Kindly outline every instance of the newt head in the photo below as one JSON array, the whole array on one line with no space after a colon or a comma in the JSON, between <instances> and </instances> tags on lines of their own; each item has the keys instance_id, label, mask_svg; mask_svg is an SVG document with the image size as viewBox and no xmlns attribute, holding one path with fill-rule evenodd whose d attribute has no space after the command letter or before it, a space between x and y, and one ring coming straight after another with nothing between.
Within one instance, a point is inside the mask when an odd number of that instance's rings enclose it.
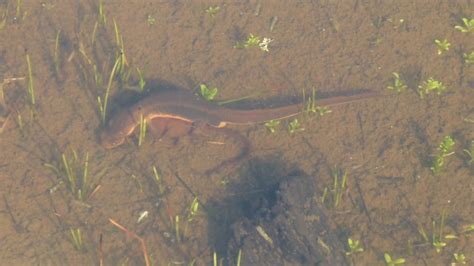
<instances>
[{"instance_id":1,"label":"newt head","mask_svg":"<svg viewBox=\"0 0 474 266\"><path fill-rule=\"evenodd\" d=\"M102 146L107 149L111 149L119 146L124 143L127 136L131 135L138 124L128 110L123 110L118 113L108 121L107 125L102 129L99 135L99 139Z\"/></svg>"},{"instance_id":2,"label":"newt head","mask_svg":"<svg viewBox=\"0 0 474 266\"><path fill-rule=\"evenodd\" d=\"M101 146L105 148L106 149L111 149L119 146L123 144L125 140L125 136L118 134L111 134L106 129L101 131L99 137Z\"/></svg>"}]
</instances>

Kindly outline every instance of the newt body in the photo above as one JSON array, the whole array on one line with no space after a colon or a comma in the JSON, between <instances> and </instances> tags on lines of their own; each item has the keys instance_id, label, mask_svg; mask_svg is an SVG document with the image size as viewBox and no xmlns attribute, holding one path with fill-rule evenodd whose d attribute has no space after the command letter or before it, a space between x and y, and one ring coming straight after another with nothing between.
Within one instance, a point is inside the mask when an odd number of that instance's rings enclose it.
<instances>
[{"instance_id":1,"label":"newt body","mask_svg":"<svg viewBox=\"0 0 474 266\"><path fill-rule=\"evenodd\" d=\"M297 115L305 111L305 103L299 103L276 108L245 110L226 108L210 102L187 91L179 90L167 90L155 92L140 101L129 107L121 110L111 118L106 126L101 133L100 136L102 146L106 148L113 148L123 144L126 138L131 135L139 124L141 114L146 121L160 118L175 119L190 123L198 122L207 124L213 127L220 128L224 127L228 124L248 124L259 123L271 120L287 118ZM365 92L359 94L348 96L340 96L317 100L316 101L317 106L332 106L347 103L379 96L379 94L372 92Z\"/></svg>"}]
</instances>

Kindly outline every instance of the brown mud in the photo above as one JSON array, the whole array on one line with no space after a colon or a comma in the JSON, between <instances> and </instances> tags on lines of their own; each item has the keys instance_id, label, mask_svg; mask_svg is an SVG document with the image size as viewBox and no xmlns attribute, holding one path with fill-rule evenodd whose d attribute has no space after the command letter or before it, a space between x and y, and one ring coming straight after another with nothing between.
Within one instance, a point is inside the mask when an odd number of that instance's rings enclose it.
<instances>
[{"instance_id":1,"label":"brown mud","mask_svg":"<svg viewBox=\"0 0 474 266\"><path fill-rule=\"evenodd\" d=\"M2 99L0 110L0 265L145 265L143 245L111 223L112 219L142 238L150 265L212 265L214 260L225 265L236 265L239 252L242 265L384 265L384 254L407 260L405 265L448 265L455 261L454 254L464 254L469 265L474 259L474 236L467 226L474 224L474 167L465 151L474 138L474 66L466 63L462 55L474 50L473 32L463 33L454 28L465 18L474 18L473 1L288 1L255 0L243 1L103 1L105 20L99 15L100 1L0 1L0 75ZM190 91L202 83L219 88L218 100L251 97L252 101L271 103L270 99L292 97L316 88L318 94L332 96L363 89L383 93L384 97L335 107L327 115L302 115L297 118L303 130L290 134L286 128L291 121L282 121L273 134L264 125L230 126L239 138L218 132L195 132L171 141L149 134L139 148L135 137L116 149L104 150L97 139L102 124L96 97L103 99L116 58L122 58L122 67L112 79L107 115L138 99L136 88L139 82L138 67L143 74L148 88L178 87ZM455 139L454 154L446 157L443 171L436 176L431 169L440 143L446 135ZM431 77L442 82L448 89L440 95L432 93L420 99L417 86ZM338 190L338 205L334 207L333 186L334 166L348 173L346 187ZM87 156L87 183L71 186L65 175L64 159L68 162L76 176L81 177ZM273 39L266 52L257 47L240 48L250 34ZM398 72L408 88L399 94L386 88L393 83L393 72ZM222 162L240 156L243 138L249 145L248 154L230 167L219 167ZM31 60L35 105L30 102L27 54ZM348 255L348 238L359 241L363 251ZM449 50L438 56L435 38L451 42ZM438 244L447 243L438 252L433 244L433 236ZM211 7L219 6L217 13L205 12ZM154 165L160 178L153 174Z\"/></svg>"}]
</instances>

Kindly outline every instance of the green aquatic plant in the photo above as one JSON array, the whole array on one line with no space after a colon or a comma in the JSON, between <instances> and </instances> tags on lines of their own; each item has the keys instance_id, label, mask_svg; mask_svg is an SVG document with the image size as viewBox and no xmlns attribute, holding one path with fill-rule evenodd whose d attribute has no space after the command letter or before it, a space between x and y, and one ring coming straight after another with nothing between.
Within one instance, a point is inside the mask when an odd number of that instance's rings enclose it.
<instances>
[{"instance_id":1,"label":"green aquatic plant","mask_svg":"<svg viewBox=\"0 0 474 266\"><path fill-rule=\"evenodd\" d=\"M150 25L154 25L156 21L156 19L150 14L148 14L147 17L147 23Z\"/></svg>"},{"instance_id":2,"label":"green aquatic plant","mask_svg":"<svg viewBox=\"0 0 474 266\"><path fill-rule=\"evenodd\" d=\"M280 121L278 120L270 120L268 121L264 124L267 129L272 133L275 133L276 132L276 128L280 123Z\"/></svg>"},{"instance_id":3,"label":"green aquatic plant","mask_svg":"<svg viewBox=\"0 0 474 266\"><path fill-rule=\"evenodd\" d=\"M462 20L464 24L464 26L458 25L455 26L455 30L456 29L464 33L466 33L474 31L474 19L462 18Z\"/></svg>"},{"instance_id":4,"label":"green aquatic plant","mask_svg":"<svg viewBox=\"0 0 474 266\"><path fill-rule=\"evenodd\" d=\"M215 87L213 88L206 87L208 86L204 84L200 84L200 92L201 96L205 98L206 100L211 101L215 98L218 92L218 88Z\"/></svg>"},{"instance_id":5,"label":"green aquatic plant","mask_svg":"<svg viewBox=\"0 0 474 266\"><path fill-rule=\"evenodd\" d=\"M364 250L362 246L361 245L359 240L353 240L350 238L348 238L348 243L349 251L345 252L346 256L348 256L352 255L356 253L363 252Z\"/></svg>"},{"instance_id":6,"label":"green aquatic plant","mask_svg":"<svg viewBox=\"0 0 474 266\"><path fill-rule=\"evenodd\" d=\"M304 129L301 125L298 119L296 118L295 117L288 125L288 129L291 134L298 132L304 131Z\"/></svg>"},{"instance_id":7,"label":"green aquatic plant","mask_svg":"<svg viewBox=\"0 0 474 266\"><path fill-rule=\"evenodd\" d=\"M162 195L165 191L164 185L163 184L162 179L159 173L158 172L157 168L154 166L152 167L153 175L153 179L156 184L158 188L159 195Z\"/></svg>"},{"instance_id":8,"label":"green aquatic plant","mask_svg":"<svg viewBox=\"0 0 474 266\"><path fill-rule=\"evenodd\" d=\"M175 218L175 223L174 221L175 228L175 232L176 240L179 244L181 242L180 227L180 219L179 215L176 215Z\"/></svg>"},{"instance_id":9,"label":"green aquatic plant","mask_svg":"<svg viewBox=\"0 0 474 266\"><path fill-rule=\"evenodd\" d=\"M456 260L450 265L456 266L454 265L461 264L465 265L467 262L465 255L462 253L453 253L454 260Z\"/></svg>"},{"instance_id":10,"label":"green aquatic plant","mask_svg":"<svg viewBox=\"0 0 474 266\"><path fill-rule=\"evenodd\" d=\"M108 99L112 85L113 80L115 76L117 69L121 59L117 58L114 65L109 77L108 83L104 97L102 99L99 95L97 98L99 109L100 114L102 123L105 123L106 119L106 115L108 102Z\"/></svg>"},{"instance_id":11,"label":"green aquatic plant","mask_svg":"<svg viewBox=\"0 0 474 266\"><path fill-rule=\"evenodd\" d=\"M445 162L445 158L453 154L454 154L453 150L455 143L454 139L450 136L445 136L442 141L438 147L438 149L439 153L437 154L433 160L432 165L430 168L433 172L435 175L439 175L444 170Z\"/></svg>"},{"instance_id":12,"label":"green aquatic plant","mask_svg":"<svg viewBox=\"0 0 474 266\"><path fill-rule=\"evenodd\" d=\"M406 260L403 258L392 259L391 255L388 253L384 253L384 257L385 261L388 266L394 266L404 264Z\"/></svg>"},{"instance_id":13,"label":"green aquatic plant","mask_svg":"<svg viewBox=\"0 0 474 266\"><path fill-rule=\"evenodd\" d=\"M99 0L99 4L98 9L99 20L98 21L104 25L106 24L106 17L104 7L103 0Z\"/></svg>"},{"instance_id":14,"label":"green aquatic plant","mask_svg":"<svg viewBox=\"0 0 474 266\"><path fill-rule=\"evenodd\" d=\"M244 48L259 47L261 51L269 52L269 47L268 49L269 44L274 40L265 36L263 39L253 34L249 34L246 40L242 43L241 42L237 42L234 46L234 48Z\"/></svg>"},{"instance_id":15,"label":"green aquatic plant","mask_svg":"<svg viewBox=\"0 0 474 266\"><path fill-rule=\"evenodd\" d=\"M220 8L219 6L210 6L204 11L208 14L212 17L213 17L219 12Z\"/></svg>"},{"instance_id":16,"label":"green aquatic plant","mask_svg":"<svg viewBox=\"0 0 474 266\"><path fill-rule=\"evenodd\" d=\"M130 69L127 73L126 70L128 66L128 63L126 58L123 40L122 34L121 36L119 29L115 19L114 20L113 18L116 43L118 49L116 53L116 59L120 59L119 62L120 62L118 66L117 67L117 71L120 75L121 81L125 82L127 81L130 74Z\"/></svg>"},{"instance_id":17,"label":"green aquatic plant","mask_svg":"<svg viewBox=\"0 0 474 266\"><path fill-rule=\"evenodd\" d=\"M59 59L60 51L59 49L60 37L61 30L58 30L56 35L55 42L54 54L53 59L55 67L56 74L59 75L60 69Z\"/></svg>"},{"instance_id":18,"label":"green aquatic plant","mask_svg":"<svg viewBox=\"0 0 474 266\"><path fill-rule=\"evenodd\" d=\"M8 3L5 11L0 17L0 30L3 30L5 28L7 20L8 12Z\"/></svg>"},{"instance_id":19,"label":"green aquatic plant","mask_svg":"<svg viewBox=\"0 0 474 266\"><path fill-rule=\"evenodd\" d=\"M241 261L242 251L240 248L237 256L236 266L241 266Z\"/></svg>"},{"instance_id":20,"label":"green aquatic plant","mask_svg":"<svg viewBox=\"0 0 474 266\"><path fill-rule=\"evenodd\" d=\"M144 88L146 84L146 82L144 78L143 74L139 68L138 67L136 68L139 78L139 79L138 83L140 91L143 92L144 90Z\"/></svg>"},{"instance_id":21,"label":"green aquatic plant","mask_svg":"<svg viewBox=\"0 0 474 266\"><path fill-rule=\"evenodd\" d=\"M470 224L470 225L463 226L463 228L462 232L464 233L473 232L474 230L474 224Z\"/></svg>"},{"instance_id":22,"label":"green aquatic plant","mask_svg":"<svg viewBox=\"0 0 474 266\"><path fill-rule=\"evenodd\" d=\"M257 225L256 228L256 230L262 238L266 241L271 245L273 245L273 241L271 237L267 234L263 227L259 225Z\"/></svg>"},{"instance_id":23,"label":"green aquatic plant","mask_svg":"<svg viewBox=\"0 0 474 266\"><path fill-rule=\"evenodd\" d=\"M320 117L321 115L321 117L326 115L332 112L333 111L328 108L330 107L324 106L319 106L315 108L315 110L318 114Z\"/></svg>"},{"instance_id":24,"label":"green aquatic plant","mask_svg":"<svg viewBox=\"0 0 474 266\"><path fill-rule=\"evenodd\" d=\"M199 210L199 202L197 198L198 197L195 197L186 215L186 223L183 232L183 237L185 238L187 235L188 229L190 225L194 219L196 217Z\"/></svg>"},{"instance_id":25,"label":"green aquatic plant","mask_svg":"<svg viewBox=\"0 0 474 266\"><path fill-rule=\"evenodd\" d=\"M246 48L255 47L259 45L260 43L260 38L258 36L251 34L250 33L246 40L244 44L245 49Z\"/></svg>"},{"instance_id":26,"label":"green aquatic plant","mask_svg":"<svg viewBox=\"0 0 474 266\"><path fill-rule=\"evenodd\" d=\"M407 86L404 82L400 77L399 73L395 72L392 73L393 77L393 85L388 86L387 89L394 91L398 92L396 93L400 93L405 90L406 90Z\"/></svg>"},{"instance_id":27,"label":"green aquatic plant","mask_svg":"<svg viewBox=\"0 0 474 266\"><path fill-rule=\"evenodd\" d=\"M432 92L436 92L437 95L441 95L446 89L442 82L436 80L431 77L418 86L419 90L419 94L421 98L423 98L425 94L426 95Z\"/></svg>"},{"instance_id":28,"label":"green aquatic plant","mask_svg":"<svg viewBox=\"0 0 474 266\"><path fill-rule=\"evenodd\" d=\"M347 189L347 185L348 173L347 171L343 171L336 166L331 170L332 174L333 180L332 188L328 187L328 186L324 188L323 194L321 197L321 202L327 206L336 209L339 205L342 199L343 194ZM333 196L328 199L331 201L327 201L329 195ZM340 175L342 171L342 176Z\"/></svg>"},{"instance_id":29,"label":"green aquatic plant","mask_svg":"<svg viewBox=\"0 0 474 266\"><path fill-rule=\"evenodd\" d=\"M471 53L464 53L463 56L464 62L469 65L474 64L474 51L469 52Z\"/></svg>"},{"instance_id":30,"label":"green aquatic plant","mask_svg":"<svg viewBox=\"0 0 474 266\"><path fill-rule=\"evenodd\" d=\"M89 160L89 156L87 152L82 161L79 158L76 151L72 150L72 158L68 158L65 153L62 154L60 163L54 164L46 163L45 166L53 171L60 180L65 183L67 188L73 195L75 199L82 201L87 199L95 186L89 179L88 173Z\"/></svg>"},{"instance_id":31,"label":"green aquatic plant","mask_svg":"<svg viewBox=\"0 0 474 266\"><path fill-rule=\"evenodd\" d=\"M440 144L438 149L439 149L444 156L448 156L455 152L452 151L455 144L455 143L454 139L451 136L447 135L449 136L445 136Z\"/></svg>"},{"instance_id":32,"label":"green aquatic plant","mask_svg":"<svg viewBox=\"0 0 474 266\"><path fill-rule=\"evenodd\" d=\"M444 229L446 217L447 216L445 210L441 213L438 224L436 220L433 220L432 225L432 244L435 249L437 253L440 253L445 246L446 248L447 242L444 240L455 239L459 238L455 235L451 234L445 234Z\"/></svg>"},{"instance_id":33,"label":"green aquatic plant","mask_svg":"<svg viewBox=\"0 0 474 266\"><path fill-rule=\"evenodd\" d=\"M35 95L33 77L32 72L32 68L30 58L28 54L27 53L26 58L28 70L28 93L30 101L30 103L34 106L36 102Z\"/></svg>"},{"instance_id":34,"label":"green aquatic plant","mask_svg":"<svg viewBox=\"0 0 474 266\"><path fill-rule=\"evenodd\" d=\"M140 115L139 126L139 133L138 146L140 147L143 143L145 139L147 127L147 120L145 119L144 118L143 114Z\"/></svg>"},{"instance_id":35,"label":"green aquatic plant","mask_svg":"<svg viewBox=\"0 0 474 266\"><path fill-rule=\"evenodd\" d=\"M306 106L305 112L317 113L321 116L323 116L332 112L327 106L317 106L316 101L316 91L314 87L312 90L311 98L310 96L307 100L306 97L305 90L303 90L303 102L305 102Z\"/></svg>"},{"instance_id":36,"label":"green aquatic plant","mask_svg":"<svg viewBox=\"0 0 474 266\"><path fill-rule=\"evenodd\" d=\"M80 228L75 228L77 229L70 228L70 232L72 241L74 248L78 251L85 251L85 248L83 244L81 230L80 232Z\"/></svg>"},{"instance_id":37,"label":"green aquatic plant","mask_svg":"<svg viewBox=\"0 0 474 266\"><path fill-rule=\"evenodd\" d=\"M16 12L15 17L17 19L24 20L27 14L27 11L22 11L23 0L17 0Z\"/></svg>"},{"instance_id":38,"label":"green aquatic plant","mask_svg":"<svg viewBox=\"0 0 474 266\"><path fill-rule=\"evenodd\" d=\"M447 39L441 40L435 39L434 42L437 46L438 50L438 55L440 55L444 52L446 52L448 51L451 44L449 43Z\"/></svg>"}]
</instances>

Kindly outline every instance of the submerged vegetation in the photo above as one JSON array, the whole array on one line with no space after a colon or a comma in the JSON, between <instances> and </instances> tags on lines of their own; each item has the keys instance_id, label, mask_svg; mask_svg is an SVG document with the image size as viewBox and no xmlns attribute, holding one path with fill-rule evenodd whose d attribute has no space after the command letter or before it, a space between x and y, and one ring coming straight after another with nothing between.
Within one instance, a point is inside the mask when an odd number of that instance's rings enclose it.
<instances>
[{"instance_id":1,"label":"submerged vegetation","mask_svg":"<svg viewBox=\"0 0 474 266\"><path fill-rule=\"evenodd\" d=\"M26 58L28 70L28 93L30 102L33 106L36 104L36 100L35 95L33 78L32 69L30 58L28 54L27 53Z\"/></svg>"},{"instance_id":2,"label":"submerged vegetation","mask_svg":"<svg viewBox=\"0 0 474 266\"><path fill-rule=\"evenodd\" d=\"M89 155L87 152L82 160L79 159L77 152L74 149L72 152L72 158L68 158L68 157L64 152L61 156L61 161L53 163L46 163L45 166L53 171L60 180L65 183L67 188L76 199L82 201L87 200L96 187L94 183L90 180L89 173Z\"/></svg>"},{"instance_id":3,"label":"submerged vegetation","mask_svg":"<svg viewBox=\"0 0 474 266\"><path fill-rule=\"evenodd\" d=\"M434 42L437 46L438 50L438 55L440 55L445 52L449 51L450 45L451 45L448 41L447 39L441 40L436 39Z\"/></svg>"},{"instance_id":4,"label":"submerged vegetation","mask_svg":"<svg viewBox=\"0 0 474 266\"><path fill-rule=\"evenodd\" d=\"M173 176L172 171L163 170L163 176L160 174L155 166L152 167L152 174L150 171L150 165L149 161L144 162L143 156L150 160L157 160L152 163L162 159L158 158L153 158L146 153L146 149L140 148L142 149L136 149L130 152L138 152L132 155L128 154L126 155L130 157L123 157L119 160L115 158L117 164L120 164L125 160L126 162L124 169L121 169L122 165L117 166L118 173L110 174L112 178L111 179L115 178L116 176L120 177L125 171L128 176L127 167L134 168L142 167L144 173L135 172L136 169L133 169L136 175L132 174L133 180L139 184L140 188L138 192L139 196L135 195L126 195L127 199L126 203L119 201L117 202L107 203L116 208L114 210L121 208L129 208L130 204L147 204L154 207L147 207L147 210L138 212L139 211L133 212L133 218L131 227L134 231L122 225L110 218L107 219L114 227L124 233L122 237L124 238L132 238L137 241L136 246L139 245L143 254L143 259L139 258L146 265L159 264L157 263L183 265L194 265L199 263L192 257L196 254L192 254L192 247L189 249L187 245L191 246L198 242L193 238L199 231L204 229L196 225L200 222L200 217L209 218L207 213L201 216L201 212L204 212L206 203L204 200L202 206L198 200L198 197L203 200L210 195L205 195L206 197L201 197L201 194L193 195L194 197L190 199L191 203L186 203L176 208L176 206L167 196L169 192L177 193L173 189L177 186L174 184L167 186L166 185L169 181L170 176ZM114 89L116 84L124 85L128 85L131 76L135 76L136 80L132 81L138 83L139 91L143 93L146 90L144 85L150 85L145 81L144 72L147 74L153 75L153 68L149 69L146 64L144 68L134 67L136 66L131 67L128 60L130 59L130 62L134 62L134 58L128 57L129 55L125 53L124 37L128 36L121 36L120 28L116 20L111 17L107 19L103 0L97 0L98 4L96 3L94 15L92 22L88 26L87 21L92 17L85 17L82 22L78 24L77 28L80 28L81 33L76 35L83 39L85 44L85 48L81 41L74 43L77 40L72 37L70 32L68 32L67 27L62 28L62 30L58 29L54 29L49 35L50 36L46 39L51 42L48 51L51 55L50 58L50 66L51 72L55 71L57 76L61 76L63 82L66 77L66 71L62 69L71 61L76 60L79 56L79 66L77 67L78 71L82 71L83 76L89 81L85 87L92 88L92 90L86 92L87 96L92 99L93 105L92 107L100 119L100 121L103 125L107 120L111 104L109 101L115 92ZM89 153L86 152L80 156L74 150L71 152L65 152L54 157L50 154L47 155L54 158L51 162L44 164L47 168L51 170L57 178L55 180L56 185L48 191L51 193L58 189L66 188L68 199L73 199L72 202L85 204L85 202L92 205L93 200L92 195L97 191L99 186L95 182L97 179L97 175L91 175L90 172L89 166L94 164L94 159L89 159ZM459 249L452 244L451 245L449 239L455 239L459 237L463 234L471 234L474 230L474 224L471 224L464 226L461 231L460 228L456 228L455 232L459 232L459 236L449 233L451 224L455 224L459 221L452 222L447 219L447 215L443 212L440 216L435 219L430 219L426 227L426 232L424 228L419 228L420 233L425 241L419 246L428 247L433 254L439 253L440 254L444 253L446 255L449 251L449 259L443 258L443 262L448 262L459 264L465 264L469 262L471 258L467 258L464 254L467 250ZM465 141L465 136L457 138L460 131L456 131L458 130L450 128L446 131L452 132L456 132L456 140L450 136L445 136L437 148L436 154L430 154L431 159L430 164L423 169L426 172L432 171L432 174L439 175L446 171L448 158L456 160L465 162L458 168L465 167L463 168L469 167L470 171L472 167L467 165L474 165L474 140L467 144ZM331 175L331 181L324 189L324 191L320 198L316 200L316 204L323 204L327 209L326 211L332 212L336 216L341 216L345 214L341 210L340 212L341 206L347 207L351 202L353 206L362 205L357 196L358 195L350 194L354 191L349 191L348 180L348 171L335 167L328 176ZM54 219L58 220L61 226L62 236L70 247L71 243L75 250L79 251L78 254L89 250L97 250L93 258L99 257L100 265L105 265L102 260L104 255L102 243L102 233L100 235L100 241L92 246L95 241L83 241L86 240L92 240L93 237L98 240L99 236L93 234L98 231L102 231L105 228L93 228L97 231L92 232L82 231L83 227L76 227L77 225L70 227L64 222L71 218L66 215L72 213L81 219L83 214L74 210L68 210L69 213L63 211L59 208L54 210ZM27 85L27 90L25 90L25 86L22 87L20 93L23 98L21 98L22 101L27 103L30 107L41 108L45 96L40 93L43 85L40 78L40 70L42 66L38 61L39 55L34 53L34 51L29 51L26 54L26 63L28 74L24 73L28 82ZM13 1L7 1L7 7L3 10L0 11L0 30L3 30L9 26L10 20L13 20L13 15L15 15L14 22L17 24L26 18L30 20L30 17L26 17L27 12L26 10L29 6L25 7L22 0L15 0ZM399 73L395 72L389 77L391 82L393 77L393 83L384 85L382 80L377 86L381 86L382 91L386 85L388 90L400 93L407 89L406 79L412 88L416 91L416 85L412 85L411 81L416 80L419 78L416 73L414 75L411 71L407 71L401 67L398 71L402 71L403 79ZM474 64L474 52L464 50L464 46L457 46L453 43L452 48L447 39L441 40L436 39L434 42L440 55L446 52L451 48L452 51L462 51L457 53L456 62L463 62L467 65L463 67L464 70L471 69L469 65ZM163 240L168 248L177 250L179 255L171 261L160 261L165 256L156 258L156 263L151 262L155 261L150 254L149 256L145 242L145 238L148 241L155 241L156 239ZM256 49L252 51L258 51L259 48L262 51L268 52L271 47L272 39L265 37L252 34L238 36L242 42L235 45L236 48L249 49ZM364 254L364 248L372 250L365 251L365 253L374 252L374 249L368 245L363 246L363 243L369 243L370 238L365 238L357 240L346 235L344 239L348 239L344 249L341 254L348 256L347 259L353 259ZM443 83L431 77L425 80L422 80L418 87L418 92L421 97L422 98L430 94L442 95L447 90ZM403 247L399 249L393 249L389 247L386 249L381 249L382 251L389 250L389 252L379 252L376 256L381 264L385 258L385 263L392 266L404 264L405 262L405 256L408 260L412 259L406 256L412 256L414 254L402 254L398 253ZM230 13L227 12L228 5L223 5L222 10L220 6L209 6L204 13L202 6L199 10L199 17L207 17L198 23L203 23L211 21L216 24L220 23L219 19L225 14L220 12L226 11L226 15ZM222 265L235 263L237 265L241 264L242 249L238 249L238 254L235 261L230 259L231 258L221 257L221 251L211 251L214 250L209 248L207 249L201 249L209 251L204 253L209 262L213 260L214 265ZM306 109L302 112L308 113L310 112L318 114L321 116L326 115L332 111L326 107L316 106L315 93L313 89L313 96L307 101L305 101ZM268 228L261 225L257 225L253 228L255 233L262 237L267 242L263 244L275 245L278 239L276 238L272 239L269 233L273 233ZM457 31L464 33L468 33L472 34L474 30L474 19L463 18L462 20L463 24L456 25L454 30L450 23L449 29L452 31ZM143 115L140 117L139 130L138 146L142 147L147 146L148 142L145 141L147 130L147 122ZM211 88L204 84L200 84L200 92L203 97L211 101L214 100L218 92L218 88ZM293 119L286 124L290 133L302 132L304 129L298 119ZM16 105L13 109L11 117L17 120L20 130L23 130L24 122L29 120L18 110L16 110ZM104 40L102 32L108 26L110 35L107 40L113 40L103 45L110 49L110 54L106 54L105 56L101 55L101 51L96 49L101 47L105 41ZM159 28L162 20L158 20L153 16L148 14L147 16L143 16L140 20L142 24L148 23L148 25L158 24L153 29ZM267 27L270 26L270 32L272 32L275 25L278 20L278 17L267 13L266 19ZM276 127L280 124L280 120L269 120L263 125L272 133L276 132ZM343 29L338 24L335 17L330 17L328 21L332 24L334 32L343 33ZM390 30L404 31L405 25L412 25L410 21L404 22L400 18L401 24L396 28L390 26ZM355 161L350 167L351 175L356 172L357 174L361 173L357 171L363 168L358 164L360 163ZM383 27L380 25L380 36L384 36L384 42L380 42L381 37L377 37L377 45L384 45L385 40L391 40L386 37L384 32L382 32ZM113 160L118 153L111 152L109 153L100 153L99 158L107 157L106 159L112 158ZM279 52L289 45L283 42L284 41L288 42L294 40L282 39L282 42L277 44ZM379 191L387 191L386 184L379 183L375 194L382 192ZM464 146L458 150L461 155L449 157L454 154L457 141ZM95 211L94 215L97 215L97 209L104 210L103 205L99 208L93 207L88 208L88 213L84 215L88 215ZM285 25L288 21L286 17L282 17L281 22L281 32L286 33ZM439 77L440 79L450 83L446 85L455 87L455 82L452 82L452 79L440 76ZM21 68L25 69L25 55L21 54L19 58ZM135 263L137 262L128 258L123 261L117 263L126 265ZM361 228L354 224L354 228L341 228L343 230L347 230L351 233ZM12 2L14 6L15 1L17 3L14 10L9 14L8 7ZM233 176L225 176L225 182L230 182L232 185L234 181ZM429 39L424 41L430 45L430 49L435 49L433 43L433 39ZM253 12L257 17L260 10L261 1L257 1L259 6L257 9L258 11ZM54 128L46 128L46 132L59 132ZM36 137L36 134L41 131L35 128L31 136ZM78 224L86 223L95 219L89 219L90 215L85 220ZM263 57L270 58L271 55L263 53L258 54ZM38 143L34 142L34 145L38 144L37 147L44 144L39 138ZM348 158L353 159L352 153L347 156L345 154L344 161ZM130 243L124 243L125 250L131 247ZM62 138L59 143L59 145L63 145L69 141L68 138L65 143ZM94 150L89 150L91 153L91 158L97 158L96 154L91 152ZM107 238L111 232L110 228L107 228L103 231L108 233ZM155 245L149 249L155 251L159 249ZM127 252L125 256L133 256L134 252ZM117 240L109 238L108 241L115 241L107 243L117 243ZM319 162L311 162L318 167L322 164ZM158 233L156 231L152 232L149 230L154 228L159 228ZM61 57L66 55L66 53L69 53L70 57L66 59ZM80 35L86 30L87 34L85 38ZM382 171L383 167L376 166L377 171ZM115 196L116 191L111 190L110 195ZM322 157L326 158L326 156L331 156L334 154L323 154ZM392 252L397 253L397 258L391 256ZM299 47L292 47L293 51L298 51ZM358 147L355 147L353 153L358 153ZM39 90L38 95L35 92L35 83L38 90ZM401 184L398 188L403 189L405 184ZM108 214L108 212L100 212L99 215ZM150 232L154 234L162 234L157 236L155 235L149 236ZM449 34L447 35L429 35L432 36L450 36ZM232 186L230 185L223 187L224 190ZM160 18L160 14L156 13L156 18ZM366 144L365 139L361 141L364 145ZM136 156L139 151L142 157ZM217 191L223 194L228 191ZM395 120L400 119L395 116L398 114L394 114ZM363 190L360 194L364 194L367 191ZM228 47L231 50L232 41ZM61 47L63 42L68 44ZM278 60L273 61L269 60L268 62L278 62ZM94 27L92 29L92 23L95 21ZM205 158L200 156L198 159L200 160ZM42 124L38 123L38 127L43 126ZM212 180L217 180L224 177L220 177ZM57 199L57 193L54 197L51 198ZM434 178L437 180L441 180L443 178ZM361 233L357 234L357 231L355 235L364 235ZM416 237L420 238L420 236L415 233ZM270 9L262 9L266 12ZM280 31L280 23L277 30ZM442 59L448 59L451 57L445 57ZM3 128L0 126L0 134ZM370 137L369 133L363 133ZM175 166L173 161L171 168ZM391 189L389 193L395 193ZM124 186L128 185L126 180ZM174 197L180 197L181 195L176 196L173 194ZM364 132L369 132L366 128ZM5 165L0 164L0 168ZM161 254L158 252L153 255ZM181 256L186 259L178 258ZM466 35L462 38L472 35ZM399 67L398 65L394 65L394 67ZM34 81L34 72L36 78ZM43 97L35 98L38 96L43 96ZM98 204L104 204L102 201ZM350 214L355 216L354 212ZM17 215L13 213L12 217ZM95 226L101 226L100 223ZM391 19L385 20L390 22ZM5 5L1 5L2 9ZM143 21L145 17L147 21ZM112 26L113 30L114 36L112 33ZM325 138L330 136L322 136ZM466 139L470 139L469 135ZM351 189L353 184L351 181ZM407 191L402 191L400 192L404 193ZM370 200L374 200L374 196ZM237 250L231 251L235 253ZM217 252L219 252L219 256L218 258ZM6 202L8 197L5 197ZM430 133L433 131L426 131ZM353 169L360 169L354 171ZM469 257L470 254L466 253ZM208 18L212 16L212 19ZM242 25L235 27L241 27ZM70 41L73 44L69 44ZM386 120L386 117L382 118ZM446 117L442 118L446 120ZM402 176L404 179L406 176ZM141 205L140 208L144 208ZM123 212L119 214L123 215ZM138 219L134 219L137 217L138 215ZM102 219L105 217L99 217ZM227 219L229 217L223 217ZM116 254L112 254L113 257ZM396 98L401 99L402 97ZM460 35L464 35L459 33L458 33ZM443 57L438 57L439 59ZM48 76L44 78L49 78ZM459 171L455 173L462 172ZM244 193L243 193L245 195L249 195ZM108 207L109 205L104 205ZM94 105L97 104L97 107ZM110 244L107 245L110 247ZM261 17L263 16L263 12ZM127 38L125 38L126 42Z\"/></svg>"},{"instance_id":5,"label":"submerged vegetation","mask_svg":"<svg viewBox=\"0 0 474 266\"><path fill-rule=\"evenodd\" d=\"M453 148L454 148L455 143L454 139L450 136L445 136L442 141L439 145L438 149L439 153L434 157L431 168L430 168L435 175L439 175L440 174L444 171L445 165L445 158L454 154Z\"/></svg>"},{"instance_id":6,"label":"submerged vegetation","mask_svg":"<svg viewBox=\"0 0 474 266\"><path fill-rule=\"evenodd\" d=\"M438 95L441 95L446 89L446 88L443 83L439 81L434 79L435 78L430 77L420 85L419 86L419 94L421 98L424 98L424 96L430 94L428 93L434 92Z\"/></svg>"},{"instance_id":7,"label":"submerged vegetation","mask_svg":"<svg viewBox=\"0 0 474 266\"><path fill-rule=\"evenodd\" d=\"M213 88L206 87L208 86L204 84L200 84L200 92L201 96L205 98L206 100L210 101L214 100L218 92L218 88L215 87Z\"/></svg>"},{"instance_id":8,"label":"submerged vegetation","mask_svg":"<svg viewBox=\"0 0 474 266\"><path fill-rule=\"evenodd\" d=\"M399 73L395 72L393 72L393 85L388 86L387 88L390 90L394 91L398 93L400 93L405 90L406 90L407 86L404 82L400 77Z\"/></svg>"},{"instance_id":9,"label":"submerged vegetation","mask_svg":"<svg viewBox=\"0 0 474 266\"><path fill-rule=\"evenodd\" d=\"M465 25L456 25L455 28L456 29L463 33L469 33L474 31L474 18L470 19L466 18L462 18L463 24Z\"/></svg>"},{"instance_id":10,"label":"submerged vegetation","mask_svg":"<svg viewBox=\"0 0 474 266\"><path fill-rule=\"evenodd\" d=\"M343 171L336 166L332 170L333 183L332 187L326 186L322 195L320 201L328 207L334 209L338 208L340 203L341 203L343 194L347 191L347 185L348 173L347 171Z\"/></svg>"}]
</instances>

